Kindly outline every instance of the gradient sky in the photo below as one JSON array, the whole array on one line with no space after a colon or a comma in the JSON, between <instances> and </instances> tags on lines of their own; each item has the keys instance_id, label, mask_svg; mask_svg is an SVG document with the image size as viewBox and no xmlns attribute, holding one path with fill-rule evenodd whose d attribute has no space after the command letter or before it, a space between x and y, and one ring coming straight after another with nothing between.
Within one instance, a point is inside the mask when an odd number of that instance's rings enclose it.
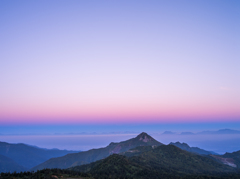
<instances>
[{"instance_id":1,"label":"gradient sky","mask_svg":"<svg viewBox=\"0 0 240 179\"><path fill-rule=\"evenodd\" d=\"M0 0L0 125L69 124L93 124L176 123L206 123L237 122L239 127L240 117L240 1L231 0L163 1L155 0L144 1L138 0L104 1L58 1L17 1Z\"/></svg>"}]
</instances>

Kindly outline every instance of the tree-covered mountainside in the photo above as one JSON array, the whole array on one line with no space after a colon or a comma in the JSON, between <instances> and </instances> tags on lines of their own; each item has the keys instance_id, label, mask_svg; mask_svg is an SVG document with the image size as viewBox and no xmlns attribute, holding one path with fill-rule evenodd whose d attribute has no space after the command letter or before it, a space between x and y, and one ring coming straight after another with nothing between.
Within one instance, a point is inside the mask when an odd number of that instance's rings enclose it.
<instances>
[{"instance_id":1,"label":"tree-covered mountainside","mask_svg":"<svg viewBox=\"0 0 240 179\"><path fill-rule=\"evenodd\" d=\"M222 164L215 161L207 157L202 156L190 153L172 145L161 145L161 146L150 148L152 147L140 147L133 149L129 152L121 153L124 155L119 155L115 154L110 156L105 159L85 165L74 167L70 170L82 172L86 172L90 174L95 178L175 178L180 178L194 176L216 176L227 175L227 177L236 175L236 169ZM132 156L129 156L129 153L132 153ZM124 156L125 153L128 156Z\"/></svg>"},{"instance_id":2,"label":"tree-covered mountainside","mask_svg":"<svg viewBox=\"0 0 240 179\"><path fill-rule=\"evenodd\" d=\"M16 162L9 158L5 156L1 155L0 156L0 172L12 172L16 171L17 172L24 171L27 169L22 166L16 163Z\"/></svg>"},{"instance_id":3,"label":"tree-covered mountainside","mask_svg":"<svg viewBox=\"0 0 240 179\"><path fill-rule=\"evenodd\" d=\"M166 179L239 179L240 177L240 173L236 172L225 173L207 174L181 174L181 176L175 176L174 174L170 173L165 173L165 174L157 172L151 172L147 171L139 172L139 176L133 176L131 172L131 168L124 167L124 165L122 165L122 170L118 170L119 165L117 168L113 168L113 170L118 174L114 175L108 175L104 172L103 175L98 175L94 174L95 178L92 174L75 171L67 169L46 169L40 170L36 172L25 172L15 173L17 172L11 173L0 173L0 178L3 179L99 179L104 178L109 179L107 178L124 179L148 179L157 178ZM128 175L124 175L124 174L125 169L129 171ZM119 161L114 159L115 161L119 163ZM133 167L128 165L127 165L129 167Z\"/></svg>"},{"instance_id":4,"label":"tree-covered mountainside","mask_svg":"<svg viewBox=\"0 0 240 179\"><path fill-rule=\"evenodd\" d=\"M221 156L224 158L230 158L234 160L235 165L239 168L240 168L240 150L235 152L230 153L226 153L223 155Z\"/></svg>"},{"instance_id":5,"label":"tree-covered mountainside","mask_svg":"<svg viewBox=\"0 0 240 179\"><path fill-rule=\"evenodd\" d=\"M225 155L211 155L211 157L212 157L218 161L225 164L233 167L240 168L240 151L235 151L237 152L227 153L223 154Z\"/></svg>"},{"instance_id":6,"label":"tree-covered mountainside","mask_svg":"<svg viewBox=\"0 0 240 179\"><path fill-rule=\"evenodd\" d=\"M37 171L35 170L40 170L46 168L60 168L62 169L71 167L79 165L87 164L95 161L103 159L107 157L112 154L116 154L121 153L138 146L155 146L164 145L153 138L147 134L143 132L136 137L122 142L116 143L111 143L106 147L104 148L94 149L87 151L73 154L69 154L62 157L54 158L51 159L31 169L32 170Z\"/></svg>"},{"instance_id":7,"label":"tree-covered mountainside","mask_svg":"<svg viewBox=\"0 0 240 179\"><path fill-rule=\"evenodd\" d=\"M0 176L1 179L72 179L92 179L91 175L86 173L78 172L69 170L59 169L45 169L35 172L28 172L30 171L24 172L16 172L12 173L6 172L8 173L1 173Z\"/></svg>"},{"instance_id":8,"label":"tree-covered mountainside","mask_svg":"<svg viewBox=\"0 0 240 179\"><path fill-rule=\"evenodd\" d=\"M72 151L53 149L49 150L35 147L24 144L12 144L4 142L0 142L0 155L1 155L5 156L13 160L18 164L26 168L27 169L29 169L49 159L54 157L58 157L63 156L69 153L75 153L78 151Z\"/></svg>"}]
</instances>

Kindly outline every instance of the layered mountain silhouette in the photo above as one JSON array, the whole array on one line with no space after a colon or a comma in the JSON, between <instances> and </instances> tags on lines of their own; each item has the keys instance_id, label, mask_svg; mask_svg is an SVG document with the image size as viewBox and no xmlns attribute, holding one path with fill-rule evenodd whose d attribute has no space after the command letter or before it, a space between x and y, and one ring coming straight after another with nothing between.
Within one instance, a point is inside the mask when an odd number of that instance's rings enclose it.
<instances>
[{"instance_id":1,"label":"layered mountain silhouette","mask_svg":"<svg viewBox=\"0 0 240 179\"><path fill-rule=\"evenodd\" d=\"M19 165L20 169L22 167L23 171L31 168L51 158L63 156L69 153L75 153L78 151L72 151L53 149L49 150L31 146L24 144L12 144L4 142L0 142L0 155L4 156L10 159L16 163L11 166ZM7 161L2 158L1 162L5 161ZM17 167L12 167L13 168L9 171L15 170L13 169ZM4 171L6 170L0 170L0 172ZM20 171L17 168L16 171Z\"/></svg>"},{"instance_id":2,"label":"layered mountain silhouette","mask_svg":"<svg viewBox=\"0 0 240 179\"><path fill-rule=\"evenodd\" d=\"M186 143L174 142L176 143L171 142L170 145L173 145L179 148L181 148L181 149L189 152L198 154L203 155L212 155L210 154L219 155L216 153L211 151L207 151L203 149L201 149L197 147L191 147L187 144Z\"/></svg>"},{"instance_id":3,"label":"layered mountain silhouette","mask_svg":"<svg viewBox=\"0 0 240 179\"><path fill-rule=\"evenodd\" d=\"M136 137L122 142L116 143L112 142L106 147L97 149L93 149L88 151L66 155L62 157L54 158L50 159L43 163L37 166L32 168L31 170L35 170L33 171L40 170L46 168L59 168L63 169L79 165L87 164L98 160L103 159L111 155L112 154L116 154L121 153L138 146L156 146L163 145L163 144L159 142L147 134L147 133L143 132Z\"/></svg>"},{"instance_id":4,"label":"layered mountain silhouette","mask_svg":"<svg viewBox=\"0 0 240 179\"><path fill-rule=\"evenodd\" d=\"M233 175L235 177L236 171L240 168L240 151L218 155L212 152L201 149L197 147L191 147L187 144L178 142L165 145L159 142L144 132L134 138L124 141L116 143L112 142L106 147L77 153L68 153L73 151L63 151L55 149L51 150L43 149L23 144L11 144L3 142L0 142L0 172L24 171L29 170L29 166L33 166L30 171L55 168L86 172L91 176L98 178L150 178L180 178L189 175L193 176L194 175L203 174L209 176L216 176L220 177L225 172L235 172ZM240 176L237 172L237 177ZM232 176L227 174L227 177Z\"/></svg>"},{"instance_id":5,"label":"layered mountain silhouette","mask_svg":"<svg viewBox=\"0 0 240 179\"><path fill-rule=\"evenodd\" d=\"M185 176L192 175L201 175L205 174L209 176L216 176L216 174L220 176L225 172L234 172L235 168L229 167L207 157L187 152L173 145L161 145L159 146L141 146L130 150L120 154L121 155L114 154L102 160L97 161L90 164L79 166L74 167L69 169L71 170L90 173L94 178L175 178L181 178Z\"/></svg>"}]
</instances>

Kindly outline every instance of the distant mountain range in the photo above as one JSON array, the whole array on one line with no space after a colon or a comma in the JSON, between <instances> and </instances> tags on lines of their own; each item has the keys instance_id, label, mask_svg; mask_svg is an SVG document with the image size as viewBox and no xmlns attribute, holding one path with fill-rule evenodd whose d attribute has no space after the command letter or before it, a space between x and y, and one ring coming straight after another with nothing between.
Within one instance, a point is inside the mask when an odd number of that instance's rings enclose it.
<instances>
[{"instance_id":1,"label":"distant mountain range","mask_svg":"<svg viewBox=\"0 0 240 179\"><path fill-rule=\"evenodd\" d=\"M206 131L200 132L197 134L240 134L240 131L236 130L228 129L221 129L217 131Z\"/></svg>"},{"instance_id":2,"label":"distant mountain range","mask_svg":"<svg viewBox=\"0 0 240 179\"><path fill-rule=\"evenodd\" d=\"M23 171L28 170L37 165L49 159L54 157L58 157L66 155L66 154L80 152L78 151L59 150L57 149L44 149L24 144L12 144L4 142L0 142L0 154L1 158L0 163L0 172L5 171Z\"/></svg>"},{"instance_id":3,"label":"distant mountain range","mask_svg":"<svg viewBox=\"0 0 240 179\"><path fill-rule=\"evenodd\" d=\"M176 134L175 132L167 131L165 131L165 132L161 134L165 135L169 135Z\"/></svg>"},{"instance_id":4,"label":"distant mountain range","mask_svg":"<svg viewBox=\"0 0 240 179\"><path fill-rule=\"evenodd\" d=\"M195 135L202 134L202 135L206 134L210 135L219 134L240 134L240 131L239 130L225 129L221 129L217 131L204 131L196 133L190 132L181 132L180 135ZM161 134L165 135L167 134L168 135L174 134L178 134L175 132L170 131L166 131Z\"/></svg>"}]
</instances>

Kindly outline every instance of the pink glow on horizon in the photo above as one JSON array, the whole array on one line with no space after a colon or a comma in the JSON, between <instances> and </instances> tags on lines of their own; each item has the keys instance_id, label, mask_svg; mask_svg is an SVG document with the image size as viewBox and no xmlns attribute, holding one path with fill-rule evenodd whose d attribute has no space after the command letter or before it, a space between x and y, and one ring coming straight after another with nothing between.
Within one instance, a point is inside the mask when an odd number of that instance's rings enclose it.
<instances>
[{"instance_id":1,"label":"pink glow on horizon","mask_svg":"<svg viewBox=\"0 0 240 179\"><path fill-rule=\"evenodd\" d=\"M64 106L49 107L51 106L22 106L16 109L8 108L1 108L0 113L0 122L3 124L22 123L26 123L53 124L60 123L64 124L73 123L134 123L165 122L169 123L176 122L206 122L235 121L240 119L240 113L237 107L230 106L218 105L212 106L212 104L206 105L195 104L190 104L184 103L181 105L177 104L173 105L165 105L160 103L156 104L141 105L140 104L136 105L131 104L127 105L104 105L86 106L80 105L77 107L62 105Z\"/></svg>"}]
</instances>

